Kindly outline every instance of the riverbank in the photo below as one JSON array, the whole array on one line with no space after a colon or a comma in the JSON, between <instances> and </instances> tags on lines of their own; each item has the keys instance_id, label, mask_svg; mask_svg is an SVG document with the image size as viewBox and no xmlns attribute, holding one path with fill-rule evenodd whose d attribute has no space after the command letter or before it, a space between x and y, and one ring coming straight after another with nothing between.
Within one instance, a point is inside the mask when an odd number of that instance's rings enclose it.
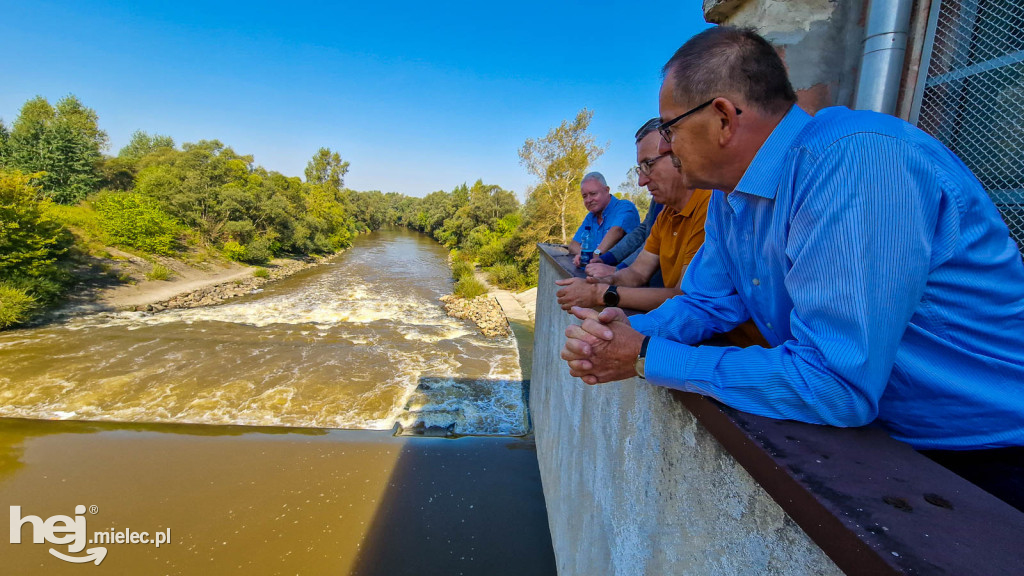
<instances>
[{"instance_id":1,"label":"riverbank","mask_svg":"<svg viewBox=\"0 0 1024 576\"><path fill-rule=\"evenodd\" d=\"M476 279L487 288L487 294L471 299L462 298L455 295L444 295L440 299L448 315L456 318L469 320L475 322L483 335L489 337L505 336L512 333L511 323L516 323L533 326L536 307L536 287L519 293L499 288L489 283L484 273L476 269L475 274Z\"/></svg>"},{"instance_id":2,"label":"riverbank","mask_svg":"<svg viewBox=\"0 0 1024 576\"><path fill-rule=\"evenodd\" d=\"M166 257L155 257L153 262L130 254L110 249L117 253L117 267L121 275L121 283L112 283L97 275L87 276L82 283L82 288L69 294L66 303L49 313L48 318L64 318L100 312L123 311L158 311L181 308L193 308L221 303L229 299L252 293L270 282L285 278L302 270L316 266L330 259L333 255L324 257L310 256L274 259L263 267L249 266L230 261L210 261L198 263L189 263ZM149 277L157 264L168 271L167 279L154 279Z\"/></svg>"}]
</instances>

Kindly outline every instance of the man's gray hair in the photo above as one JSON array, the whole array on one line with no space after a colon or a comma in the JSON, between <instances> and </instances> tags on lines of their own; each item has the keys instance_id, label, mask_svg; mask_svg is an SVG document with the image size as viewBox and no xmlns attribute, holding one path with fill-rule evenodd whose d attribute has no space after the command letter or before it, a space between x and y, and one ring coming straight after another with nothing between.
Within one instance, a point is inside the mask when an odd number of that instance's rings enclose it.
<instances>
[{"instance_id":1,"label":"man's gray hair","mask_svg":"<svg viewBox=\"0 0 1024 576\"><path fill-rule=\"evenodd\" d=\"M748 103L770 114L784 114L797 100L783 62L772 45L751 28L720 26L702 31L683 44L661 70L665 78L674 82L673 95L678 105L695 106L718 97L742 97Z\"/></svg>"},{"instance_id":2,"label":"man's gray hair","mask_svg":"<svg viewBox=\"0 0 1024 576\"><path fill-rule=\"evenodd\" d=\"M586 182L590 180L595 180L599 182L602 187L608 187L605 177L599 172L594 172L587 173L581 180L581 185Z\"/></svg>"},{"instance_id":3,"label":"man's gray hair","mask_svg":"<svg viewBox=\"0 0 1024 576\"><path fill-rule=\"evenodd\" d=\"M660 118L655 117L649 120L636 131L635 136L635 141L637 145L646 137L657 130L660 125Z\"/></svg>"}]
</instances>

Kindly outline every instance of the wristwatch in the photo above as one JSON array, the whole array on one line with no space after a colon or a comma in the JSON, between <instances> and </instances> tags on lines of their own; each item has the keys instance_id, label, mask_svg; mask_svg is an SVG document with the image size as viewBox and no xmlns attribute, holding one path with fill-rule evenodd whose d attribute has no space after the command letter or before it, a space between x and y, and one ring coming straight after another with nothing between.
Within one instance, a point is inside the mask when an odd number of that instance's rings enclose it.
<instances>
[{"instance_id":1,"label":"wristwatch","mask_svg":"<svg viewBox=\"0 0 1024 576\"><path fill-rule=\"evenodd\" d=\"M617 285L610 285L608 289L604 292L603 297L603 302L605 306L609 307L613 307L618 306L620 301L620 297L617 291Z\"/></svg>"},{"instance_id":2,"label":"wristwatch","mask_svg":"<svg viewBox=\"0 0 1024 576\"><path fill-rule=\"evenodd\" d=\"M645 336L642 343L640 353L635 361L634 366L637 376L642 379L645 379L645 360L650 338L650 336Z\"/></svg>"}]
</instances>

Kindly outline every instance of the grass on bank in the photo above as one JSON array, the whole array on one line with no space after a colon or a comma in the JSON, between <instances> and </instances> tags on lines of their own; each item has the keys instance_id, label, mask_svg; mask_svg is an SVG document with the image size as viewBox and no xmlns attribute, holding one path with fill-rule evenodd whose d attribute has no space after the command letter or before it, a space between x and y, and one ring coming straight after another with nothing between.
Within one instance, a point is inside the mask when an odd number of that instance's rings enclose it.
<instances>
[{"instance_id":1,"label":"grass on bank","mask_svg":"<svg viewBox=\"0 0 1024 576\"><path fill-rule=\"evenodd\" d=\"M514 263L498 263L486 269L489 281L494 284L504 289L509 290L519 291L528 287L529 282L527 278Z\"/></svg>"},{"instance_id":2,"label":"grass on bank","mask_svg":"<svg viewBox=\"0 0 1024 576\"><path fill-rule=\"evenodd\" d=\"M451 255L450 263L452 270L452 276L455 281L454 294L459 297L467 299L471 299L487 293L487 288L475 276L475 266L457 251L453 251Z\"/></svg>"},{"instance_id":3,"label":"grass on bank","mask_svg":"<svg viewBox=\"0 0 1024 576\"><path fill-rule=\"evenodd\" d=\"M172 274L168 268L158 263L153 265L152 270L145 275L148 280L165 281L169 280Z\"/></svg>"}]
</instances>

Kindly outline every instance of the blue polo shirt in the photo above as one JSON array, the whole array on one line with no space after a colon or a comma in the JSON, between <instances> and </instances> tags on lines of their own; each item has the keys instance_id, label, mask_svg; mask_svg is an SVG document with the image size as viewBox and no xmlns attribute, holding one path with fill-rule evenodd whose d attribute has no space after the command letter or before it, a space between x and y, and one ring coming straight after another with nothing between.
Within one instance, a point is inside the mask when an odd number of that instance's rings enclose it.
<instances>
[{"instance_id":1,"label":"blue polo shirt","mask_svg":"<svg viewBox=\"0 0 1024 576\"><path fill-rule=\"evenodd\" d=\"M590 226L595 248L603 240L607 232L614 226L619 226L627 235L640 223L639 214L634 204L628 200L621 200L612 195L609 203L602 212L603 221L599 224L594 214L588 212L581 225L573 236L573 240L581 244L586 226Z\"/></svg>"}]
</instances>

